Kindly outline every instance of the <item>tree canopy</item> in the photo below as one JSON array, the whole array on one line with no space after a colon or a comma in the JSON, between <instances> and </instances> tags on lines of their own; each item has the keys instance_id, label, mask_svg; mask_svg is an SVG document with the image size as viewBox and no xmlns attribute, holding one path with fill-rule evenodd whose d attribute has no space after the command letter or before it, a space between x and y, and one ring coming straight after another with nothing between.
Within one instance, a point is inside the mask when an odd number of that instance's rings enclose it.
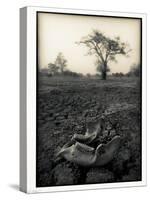
<instances>
[{"instance_id":1,"label":"tree canopy","mask_svg":"<svg viewBox=\"0 0 150 200\"><path fill-rule=\"evenodd\" d=\"M55 64L51 63L48 64L49 73L53 75L57 73L58 73L59 69Z\"/></svg>"},{"instance_id":2,"label":"tree canopy","mask_svg":"<svg viewBox=\"0 0 150 200\"><path fill-rule=\"evenodd\" d=\"M65 70L66 70L67 65L67 61L64 57L62 53L61 52L59 53L58 54L54 63L50 63L48 64L49 72L53 75L59 73L63 73L64 71Z\"/></svg>"},{"instance_id":3,"label":"tree canopy","mask_svg":"<svg viewBox=\"0 0 150 200\"><path fill-rule=\"evenodd\" d=\"M59 68L61 73L63 73L66 68L67 64L67 60L66 60L61 52L59 53L58 54L55 61L55 65Z\"/></svg>"},{"instance_id":4,"label":"tree canopy","mask_svg":"<svg viewBox=\"0 0 150 200\"><path fill-rule=\"evenodd\" d=\"M81 41L78 42L79 44L83 44L87 46L89 50L88 53L88 55L96 55L98 66L100 66L103 80L104 79L106 79L107 72L109 71L108 68L108 64L110 61L117 62L116 55L128 55L128 53L132 50L130 49L129 49L127 44L123 42L120 41L120 37L116 37L113 39L110 38L106 36L101 32L97 30L94 30L92 33L82 38Z\"/></svg>"}]
</instances>

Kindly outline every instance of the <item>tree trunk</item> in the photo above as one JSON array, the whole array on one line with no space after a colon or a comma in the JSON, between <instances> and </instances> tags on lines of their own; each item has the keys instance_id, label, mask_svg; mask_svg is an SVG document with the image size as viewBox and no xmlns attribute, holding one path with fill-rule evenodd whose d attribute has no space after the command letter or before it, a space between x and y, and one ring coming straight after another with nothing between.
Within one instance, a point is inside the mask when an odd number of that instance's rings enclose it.
<instances>
[{"instance_id":1,"label":"tree trunk","mask_svg":"<svg viewBox=\"0 0 150 200\"><path fill-rule=\"evenodd\" d=\"M102 71L102 80L106 80L107 74L107 66L108 65L104 64L104 67Z\"/></svg>"}]
</instances>

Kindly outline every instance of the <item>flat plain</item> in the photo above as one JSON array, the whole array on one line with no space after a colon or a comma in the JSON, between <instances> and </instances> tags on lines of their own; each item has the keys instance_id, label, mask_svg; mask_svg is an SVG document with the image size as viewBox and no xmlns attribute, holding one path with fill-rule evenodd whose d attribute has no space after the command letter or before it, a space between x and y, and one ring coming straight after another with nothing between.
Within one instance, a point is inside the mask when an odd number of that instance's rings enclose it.
<instances>
[{"instance_id":1,"label":"flat plain","mask_svg":"<svg viewBox=\"0 0 150 200\"><path fill-rule=\"evenodd\" d=\"M91 78L79 78L60 76L49 77L39 75L38 80L37 103L37 186L40 187L44 186L67 185L97 183L103 183L131 181L141 181L141 96L140 79L133 77L108 77L108 80L103 80ZM106 143L112 139L116 135L120 135L122 139L121 147L111 162L105 166L97 168L84 168L64 160L56 165L54 163L55 155L62 146L69 141L75 133L80 134L85 134L87 123L93 122L101 118L104 113L107 114L105 118L105 129L100 138L100 143Z\"/></svg>"}]
</instances>

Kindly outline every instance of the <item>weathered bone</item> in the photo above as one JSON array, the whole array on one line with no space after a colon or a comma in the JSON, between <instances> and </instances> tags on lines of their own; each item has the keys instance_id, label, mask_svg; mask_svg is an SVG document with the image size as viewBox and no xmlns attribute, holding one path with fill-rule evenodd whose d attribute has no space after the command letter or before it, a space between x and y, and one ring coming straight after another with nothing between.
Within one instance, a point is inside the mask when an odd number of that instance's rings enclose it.
<instances>
[{"instance_id":1,"label":"weathered bone","mask_svg":"<svg viewBox=\"0 0 150 200\"><path fill-rule=\"evenodd\" d=\"M59 153L58 155L61 157L62 157L69 161L85 167L93 166L93 167L106 165L106 164L112 160L114 156L120 145L120 136L115 136L109 143L105 144L100 144L94 151L94 148L88 146L88 145L77 142L66 148L63 147Z\"/></svg>"},{"instance_id":2,"label":"weathered bone","mask_svg":"<svg viewBox=\"0 0 150 200\"><path fill-rule=\"evenodd\" d=\"M74 140L80 142L80 143L89 144L95 141L99 136L101 132L101 124L100 120L96 122L92 122L87 125L87 129L85 135L81 134L73 134L75 135L71 138Z\"/></svg>"},{"instance_id":3,"label":"weathered bone","mask_svg":"<svg viewBox=\"0 0 150 200\"><path fill-rule=\"evenodd\" d=\"M110 162L114 157L114 156L119 148L120 146L121 141L121 137L119 136L114 136L112 140L106 144L99 145L96 150L96 155L97 153L96 159L94 163L94 166L102 166Z\"/></svg>"}]
</instances>

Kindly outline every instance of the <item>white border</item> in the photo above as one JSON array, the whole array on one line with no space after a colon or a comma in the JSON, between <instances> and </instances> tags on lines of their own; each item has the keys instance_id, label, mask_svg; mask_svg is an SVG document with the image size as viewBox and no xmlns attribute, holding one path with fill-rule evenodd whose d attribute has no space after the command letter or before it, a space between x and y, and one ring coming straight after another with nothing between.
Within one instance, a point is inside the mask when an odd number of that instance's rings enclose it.
<instances>
[{"instance_id":1,"label":"white border","mask_svg":"<svg viewBox=\"0 0 150 200\"><path fill-rule=\"evenodd\" d=\"M138 186L146 186L146 14L131 13L113 12L98 11L86 10L64 9L57 8L35 7L27 7L27 187L26 192L28 193L47 192L51 192L73 190L80 190L91 189L108 188L125 187ZM97 15L125 17L142 18L142 32L143 30L142 37L142 50L143 54L142 61L142 181L136 182L111 183L103 184L93 184L83 185L65 186L43 187L36 188L36 11L48 12L80 14Z\"/></svg>"}]
</instances>

